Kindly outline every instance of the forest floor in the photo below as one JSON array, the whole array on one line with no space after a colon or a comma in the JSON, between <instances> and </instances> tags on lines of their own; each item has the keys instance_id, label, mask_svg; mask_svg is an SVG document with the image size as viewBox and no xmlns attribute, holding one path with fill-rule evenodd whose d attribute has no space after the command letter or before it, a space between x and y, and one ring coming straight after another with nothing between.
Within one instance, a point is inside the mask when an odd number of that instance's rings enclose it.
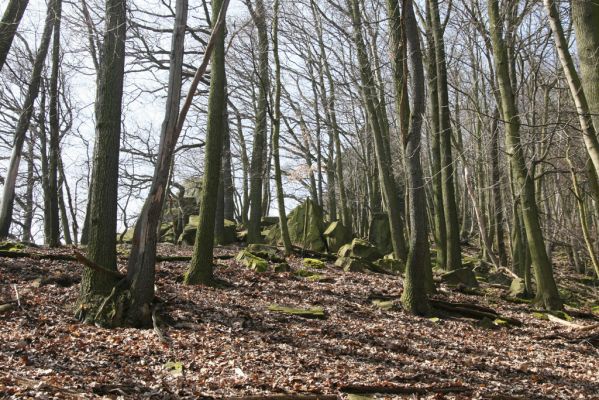
<instances>
[{"instance_id":1,"label":"forest floor","mask_svg":"<svg viewBox=\"0 0 599 400\"><path fill-rule=\"evenodd\" d=\"M15 300L18 291L20 305L0 314L0 397L15 398L243 398L286 398L297 394L316 399L348 398L350 392L383 391L372 398L599 399L599 318L592 315L590 306L599 304L599 282L568 272L563 264L555 266L560 283L568 282L561 292L574 307L565 308L574 318L568 325L538 318L530 304L506 301L507 287L482 283L479 289L468 294L442 286L435 298L489 307L506 316L520 320L523 326L498 327L461 317L419 318L403 312L399 303L402 284L401 277L372 273L346 273L329 264L320 272L322 280L314 281L289 273L257 273L242 267L233 259L219 259L215 274L223 284L220 288L184 286L181 281L188 262L162 262L157 265L157 296L165 302L162 312L170 317L164 332L169 341L163 342L153 330L107 329L81 324L74 319L74 305L78 295L81 266L75 262L35 258L0 258L0 305ZM272 304L296 307L323 307L323 318L310 319L268 311ZM159 254L190 255L191 249L161 245ZM236 254L238 247L217 248L217 255ZM300 268L301 257L289 260L293 270ZM53 253L72 254L66 247ZM47 254L49 249L25 249ZM382 306L376 300L392 301Z\"/></svg>"}]
</instances>

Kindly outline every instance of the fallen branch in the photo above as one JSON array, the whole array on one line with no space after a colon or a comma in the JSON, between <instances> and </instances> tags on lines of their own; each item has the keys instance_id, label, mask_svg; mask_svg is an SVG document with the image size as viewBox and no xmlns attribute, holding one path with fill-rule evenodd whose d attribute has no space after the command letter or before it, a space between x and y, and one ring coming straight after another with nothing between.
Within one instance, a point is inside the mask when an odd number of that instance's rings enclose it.
<instances>
[{"instance_id":1,"label":"fallen branch","mask_svg":"<svg viewBox=\"0 0 599 400\"><path fill-rule=\"evenodd\" d=\"M516 319L504 316L501 315L494 310L484 307L476 305L461 303L452 303L440 300L431 300L431 304L436 308L441 310L459 314L463 316L478 319L482 319L487 318L491 320L501 319L512 325L521 326L522 322Z\"/></svg>"},{"instance_id":2,"label":"fallen branch","mask_svg":"<svg viewBox=\"0 0 599 400\"><path fill-rule=\"evenodd\" d=\"M120 272L108 269L101 266L97 264L90 260L81 253L74 250L75 259L88 268L100 272L110 275L118 279L124 279L125 275L121 274Z\"/></svg>"},{"instance_id":3,"label":"fallen branch","mask_svg":"<svg viewBox=\"0 0 599 400\"><path fill-rule=\"evenodd\" d=\"M377 393L386 394L420 394L443 393L458 393L469 392L473 389L461 385L445 386L425 386L421 387L409 386L386 386L382 385L378 386L376 385L372 386L358 385L347 385L339 387L339 391L347 393L358 394L373 394Z\"/></svg>"},{"instance_id":4,"label":"fallen branch","mask_svg":"<svg viewBox=\"0 0 599 400\"><path fill-rule=\"evenodd\" d=\"M231 400L262 400L260 399L269 400L338 400L340 396L334 395L284 395L255 395L236 397L227 397Z\"/></svg>"},{"instance_id":5,"label":"fallen branch","mask_svg":"<svg viewBox=\"0 0 599 400\"><path fill-rule=\"evenodd\" d=\"M14 310L16 308L16 304L14 303L6 303L8 304L4 304L0 305L0 314Z\"/></svg>"},{"instance_id":6,"label":"fallen branch","mask_svg":"<svg viewBox=\"0 0 599 400\"><path fill-rule=\"evenodd\" d=\"M568 321L562 319L551 314L546 314L549 320L549 321L554 322L567 327L571 329L584 332L587 331L591 331L597 329L599 329L599 324L591 325L582 325L578 324Z\"/></svg>"}]
</instances>

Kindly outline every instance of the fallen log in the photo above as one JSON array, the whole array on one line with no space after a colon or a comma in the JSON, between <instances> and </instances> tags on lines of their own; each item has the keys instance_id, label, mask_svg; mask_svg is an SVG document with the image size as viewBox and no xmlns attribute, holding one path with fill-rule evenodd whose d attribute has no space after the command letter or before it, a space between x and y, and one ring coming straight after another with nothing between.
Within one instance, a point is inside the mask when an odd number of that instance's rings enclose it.
<instances>
[{"instance_id":1,"label":"fallen log","mask_svg":"<svg viewBox=\"0 0 599 400\"><path fill-rule=\"evenodd\" d=\"M375 385L371 386L367 385L347 385L339 387L340 392L356 394L375 394L375 393L396 395L405 394L421 394L444 393L463 393L472 391L472 389L462 385L440 386L399 386Z\"/></svg>"},{"instance_id":2,"label":"fallen log","mask_svg":"<svg viewBox=\"0 0 599 400\"><path fill-rule=\"evenodd\" d=\"M283 394L281 395L255 395L235 397L228 397L229 400L338 400L340 397L336 395L289 395Z\"/></svg>"},{"instance_id":3,"label":"fallen log","mask_svg":"<svg viewBox=\"0 0 599 400\"><path fill-rule=\"evenodd\" d=\"M500 319L505 321L514 326L521 326L522 322L514 318L503 316L498 313L494 310L485 307L462 303L454 303L438 300L431 300L431 303L435 308L452 313L456 313L466 317L482 320L482 319L487 318L491 320Z\"/></svg>"}]
</instances>

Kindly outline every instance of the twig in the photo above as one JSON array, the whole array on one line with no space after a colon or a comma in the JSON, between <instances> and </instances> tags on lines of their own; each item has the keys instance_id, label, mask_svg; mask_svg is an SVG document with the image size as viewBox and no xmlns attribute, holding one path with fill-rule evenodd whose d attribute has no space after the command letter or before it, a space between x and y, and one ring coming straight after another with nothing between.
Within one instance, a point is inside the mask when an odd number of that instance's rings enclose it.
<instances>
[{"instance_id":1,"label":"twig","mask_svg":"<svg viewBox=\"0 0 599 400\"><path fill-rule=\"evenodd\" d=\"M15 292L16 297L16 301L19 308L22 308L21 301L20 303L20 298L17 286L16 284L13 284L13 288Z\"/></svg>"}]
</instances>

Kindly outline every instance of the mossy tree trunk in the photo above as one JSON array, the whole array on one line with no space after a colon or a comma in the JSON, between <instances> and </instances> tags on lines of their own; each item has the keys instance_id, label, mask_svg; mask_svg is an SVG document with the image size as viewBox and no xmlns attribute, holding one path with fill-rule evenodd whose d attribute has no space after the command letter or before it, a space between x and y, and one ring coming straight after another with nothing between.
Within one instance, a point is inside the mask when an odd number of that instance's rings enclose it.
<instances>
[{"instance_id":1,"label":"mossy tree trunk","mask_svg":"<svg viewBox=\"0 0 599 400\"><path fill-rule=\"evenodd\" d=\"M54 8L57 0L52 0L48 5L44 28L37 53L35 57L24 103L19 117L14 135L13 146L8 168L5 179L0 207L0 238L4 238L9 235L12 219L15 195L16 182L20 163L22 155L22 150L26 134L29 128L32 115L34 110L35 102L38 96L42 78L42 74L52 35L54 20Z\"/></svg>"},{"instance_id":2,"label":"mossy tree trunk","mask_svg":"<svg viewBox=\"0 0 599 400\"><path fill-rule=\"evenodd\" d=\"M262 204L262 197L265 157L265 149L267 141L267 101L269 93L269 63L268 59L269 45L268 33L266 19L266 12L263 0L255 0L255 10L248 0L247 4L258 33L258 92L256 116L252 154L250 169L250 187L249 191L250 211L248 226L248 243L257 243L262 241L261 232Z\"/></svg>"},{"instance_id":3,"label":"mossy tree trunk","mask_svg":"<svg viewBox=\"0 0 599 400\"><path fill-rule=\"evenodd\" d=\"M228 0L212 0L212 12L214 16L219 15L218 23L213 17L213 28L214 48L211 60L210 93L209 91L206 142L206 152L204 166L203 188L200 202L199 223L197 231L192 259L184 278L185 284L212 284L214 280L213 271L214 227L218 192L222 163L223 141L223 133L225 129L226 105L227 98L226 93L225 56L225 29L224 18L228 4Z\"/></svg>"},{"instance_id":4,"label":"mossy tree trunk","mask_svg":"<svg viewBox=\"0 0 599 400\"><path fill-rule=\"evenodd\" d=\"M103 57L98 78L95 108L96 120L96 138L94 152L94 160L91 190L91 199L88 216L89 220L87 256L91 261L110 271L117 271L116 238L119 157L122 116L122 104L124 73L126 26L126 0L106 0L105 10L106 22L102 54ZM115 275L86 268L82 277L80 299L80 317L89 322L95 322L95 312L98 307L98 297L101 299L110 294L116 283Z\"/></svg>"},{"instance_id":5,"label":"mossy tree trunk","mask_svg":"<svg viewBox=\"0 0 599 400\"><path fill-rule=\"evenodd\" d=\"M425 189L420 155L422 122L425 111L425 82L418 28L411 0L403 1L403 28L399 31L401 24L398 0L388 0L388 13L391 25L392 62L396 70L401 68L397 65L401 63L402 76L395 74L396 80L401 77L401 82L395 82L396 88L405 88L407 84L407 70L404 59L410 62L412 103L408 130L403 137L404 153L406 160L408 189L409 193L410 232L409 251L407 260L402 301L405 309L417 315L426 315L431 311L427 296L427 292L432 282L432 275L426 272L430 269L430 252L428 238L427 209ZM402 99L397 102L399 115L402 101L407 102L407 90L402 90ZM401 59L394 52L401 51ZM399 44L405 42L405 47Z\"/></svg>"},{"instance_id":6,"label":"mossy tree trunk","mask_svg":"<svg viewBox=\"0 0 599 400\"><path fill-rule=\"evenodd\" d=\"M378 173L373 175L372 180L377 174L381 181L381 186L385 199L391 231L391 239L395 255L399 260L406 261L407 257L407 251L405 243L401 215L403 211L396 182L392 174L392 169L388 160L386 147L377 107L379 107L374 78L362 32L362 21L359 0L348 0L352 20L354 41L357 48L357 54L364 101L369 125L374 143L375 156ZM371 194L378 192L373 188Z\"/></svg>"},{"instance_id":7,"label":"mossy tree trunk","mask_svg":"<svg viewBox=\"0 0 599 400\"><path fill-rule=\"evenodd\" d=\"M599 130L599 69L598 65L599 43L599 0L572 0L571 4L572 8L572 19L576 36L576 40L581 73L582 87L584 91L592 118L595 131ZM593 159L593 164L597 167Z\"/></svg>"},{"instance_id":8,"label":"mossy tree trunk","mask_svg":"<svg viewBox=\"0 0 599 400\"><path fill-rule=\"evenodd\" d=\"M562 303L559 296L553 275L551 262L547 254L539 220L538 209L535 198L533 181L527 169L520 137L520 118L517 110L515 97L510 78L508 51L503 36L498 4L498 0L488 0L488 8L491 38L493 47L493 54L500 94L502 114L505 125L506 135L506 150L510 157L510 163L514 178L515 186L518 191L521 202L521 208L528 246L534 271L537 288L536 301L549 310L557 310L562 308Z\"/></svg>"},{"instance_id":9,"label":"mossy tree trunk","mask_svg":"<svg viewBox=\"0 0 599 400\"><path fill-rule=\"evenodd\" d=\"M430 9L430 5L428 1L426 3L426 17L427 27L426 31L428 40L427 59L428 84L430 121L431 159L433 216L435 233L436 255L436 266L443 269L447 269L447 239L445 221L445 214L443 204L443 185L441 167L440 125L439 118L439 102L437 78L437 67L434 37L432 33L432 25Z\"/></svg>"},{"instance_id":10,"label":"mossy tree trunk","mask_svg":"<svg viewBox=\"0 0 599 400\"><path fill-rule=\"evenodd\" d=\"M595 169L599 173L599 142L597 138L596 125L599 121L599 117L596 117L594 125L586 93L590 93L591 97L596 96L599 104L599 91L597 88L599 80L599 69L597 65L597 59L599 52L599 28L595 27L596 35L594 45L592 31L594 27L586 25L594 23L599 26L599 2L596 2L596 21L591 21L592 11L591 1L581 0L574 0L572 8L577 37L577 41L582 40L578 47L581 67L585 80L590 80L591 84L583 85L579 76L568 48L568 45L560 19L558 9L554 0L544 0L543 2L547 11L556 46L557 52L575 105L583 135L583 141ZM594 112L599 112L599 105L597 103ZM592 54L590 61L588 54Z\"/></svg>"},{"instance_id":11,"label":"mossy tree trunk","mask_svg":"<svg viewBox=\"0 0 599 400\"><path fill-rule=\"evenodd\" d=\"M440 163L446 234L446 269L451 270L461 268L460 227L458 219L458 211L455 192L454 177L455 168L452 155L452 133L450 115L446 58L444 45L443 30L440 19L438 4L438 0L428 0L430 9L432 35L434 39L436 64L436 73L439 114L440 150Z\"/></svg>"},{"instance_id":12,"label":"mossy tree trunk","mask_svg":"<svg viewBox=\"0 0 599 400\"><path fill-rule=\"evenodd\" d=\"M2 18L0 22L0 70L2 70L3 65L4 65L19 25L28 5L29 0L9 0Z\"/></svg>"},{"instance_id":13,"label":"mossy tree trunk","mask_svg":"<svg viewBox=\"0 0 599 400\"><path fill-rule=\"evenodd\" d=\"M275 180L277 200L277 204L279 215L279 225L281 232L281 236L286 254L291 254L293 250L288 227L285 207L279 150L279 143L281 119L281 109L280 105L281 99L281 68L278 50L279 10L280 4L279 0L275 0L274 7L272 36L273 44L273 54L275 66L275 89L273 125L273 136L272 140L273 154L273 159L275 171Z\"/></svg>"}]
</instances>

